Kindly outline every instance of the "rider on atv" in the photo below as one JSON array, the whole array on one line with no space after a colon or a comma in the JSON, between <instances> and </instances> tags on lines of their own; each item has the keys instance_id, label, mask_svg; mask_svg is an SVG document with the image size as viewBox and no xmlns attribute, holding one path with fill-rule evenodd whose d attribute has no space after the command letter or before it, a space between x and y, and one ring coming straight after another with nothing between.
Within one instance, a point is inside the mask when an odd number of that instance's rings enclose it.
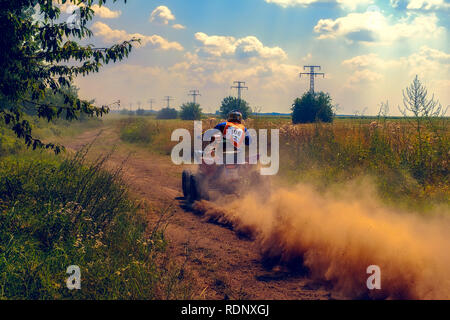
<instances>
[{"instance_id":1,"label":"rider on atv","mask_svg":"<svg viewBox=\"0 0 450 320\"><path fill-rule=\"evenodd\" d=\"M242 114L238 111L232 111L228 116L227 121L218 124L214 129L220 131L221 135L212 137L222 139L222 142L214 140L216 143L224 145L221 149L222 155L215 154L215 157L226 157L214 165L209 165L204 162L201 163L196 173L187 170L183 171L182 181L183 193L186 199L190 202L203 199L210 199L211 191L219 191L221 194L234 193L240 185L244 175L250 172L247 161L245 159L245 145L250 145L252 141L249 132L242 122Z\"/></svg>"},{"instance_id":2,"label":"rider on atv","mask_svg":"<svg viewBox=\"0 0 450 320\"><path fill-rule=\"evenodd\" d=\"M221 132L225 140L233 143L233 145L236 151L239 151L244 143L248 146L251 142L251 138L249 133L246 127L242 123L242 113L238 111L233 111L229 113L227 121L218 124L215 128Z\"/></svg>"}]
</instances>

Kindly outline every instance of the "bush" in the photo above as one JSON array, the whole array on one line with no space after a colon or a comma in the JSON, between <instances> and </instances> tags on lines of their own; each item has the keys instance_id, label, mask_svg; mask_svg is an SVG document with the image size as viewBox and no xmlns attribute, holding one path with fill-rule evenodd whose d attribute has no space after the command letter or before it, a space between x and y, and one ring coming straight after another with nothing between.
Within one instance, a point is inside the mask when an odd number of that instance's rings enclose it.
<instances>
[{"instance_id":1,"label":"bush","mask_svg":"<svg viewBox=\"0 0 450 320\"><path fill-rule=\"evenodd\" d=\"M180 116L182 120L200 120L202 116L202 109L201 109L199 104L193 103L186 103L181 106L181 109Z\"/></svg>"},{"instance_id":2,"label":"bush","mask_svg":"<svg viewBox=\"0 0 450 320\"><path fill-rule=\"evenodd\" d=\"M85 163L86 151L65 160L40 154L24 155L2 158L0 165L0 267L0 299L157 299L174 297L179 283L177 269L156 261L162 257L166 244L161 228L154 226L148 231L146 219L138 212L134 201L130 199L120 175L120 168L112 174L102 169L107 157L101 158L92 163ZM81 270L81 290L68 291L65 282L66 270L69 265L78 265Z\"/></svg>"},{"instance_id":3,"label":"bush","mask_svg":"<svg viewBox=\"0 0 450 320\"><path fill-rule=\"evenodd\" d=\"M324 122L332 122L334 117L333 108L331 102L332 100L328 93L321 92L317 93L307 92L302 97L295 100L293 105L291 109L293 111L292 116L292 121L294 124L303 123L310 123L319 121Z\"/></svg>"},{"instance_id":4,"label":"bush","mask_svg":"<svg viewBox=\"0 0 450 320\"><path fill-rule=\"evenodd\" d=\"M243 119L247 119L248 117L251 113L251 109L247 102L244 100L229 96L229 97L224 98L221 104L220 110L220 114L221 114L223 118L227 118L229 113L236 110L241 112L243 116Z\"/></svg>"},{"instance_id":5,"label":"bush","mask_svg":"<svg viewBox=\"0 0 450 320\"><path fill-rule=\"evenodd\" d=\"M140 118L136 119L132 119L126 120L121 121L120 126L121 127L120 134L121 140L132 143L151 143L153 137L159 133L158 126L154 123Z\"/></svg>"},{"instance_id":6,"label":"bush","mask_svg":"<svg viewBox=\"0 0 450 320\"><path fill-rule=\"evenodd\" d=\"M178 113L176 109L172 108L164 108L160 110L157 115L157 119L175 119L178 117Z\"/></svg>"}]
</instances>

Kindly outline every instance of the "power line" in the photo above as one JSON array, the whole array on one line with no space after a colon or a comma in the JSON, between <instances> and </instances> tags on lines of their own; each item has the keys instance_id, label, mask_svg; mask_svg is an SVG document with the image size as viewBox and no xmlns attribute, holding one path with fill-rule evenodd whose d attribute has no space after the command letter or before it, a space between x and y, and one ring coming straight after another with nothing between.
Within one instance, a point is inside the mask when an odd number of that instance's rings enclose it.
<instances>
[{"instance_id":1,"label":"power line","mask_svg":"<svg viewBox=\"0 0 450 320\"><path fill-rule=\"evenodd\" d=\"M234 81L233 83L238 85L236 86L232 86L231 89L237 89L238 93L238 99L241 100L241 92L243 89L247 89L248 91L248 87L245 86L246 83L243 81Z\"/></svg>"},{"instance_id":2,"label":"power line","mask_svg":"<svg viewBox=\"0 0 450 320\"><path fill-rule=\"evenodd\" d=\"M315 77L319 75L322 75L324 79L325 75L325 73L316 73L315 70L317 67L320 71L321 70L321 66L304 66L304 70L306 70L308 67L310 70L310 72L304 73L300 73L300 77L301 79L302 75L309 75L310 77L310 92L314 93L315 85Z\"/></svg>"},{"instance_id":3,"label":"power line","mask_svg":"<svg viewBox=\"0 0 450 320\"><path fill-rule=\"evenodd\" d=\"M170 108L170 101L174 100L176 99L170 96L166 96L163 100L167 102L167 108Z\"/></svg>"},{"instance_id":4,"label":"power line","mask_svg":"<svg viewBox=\"0 0 450 320\"><path fill-rule=\"evenodd\" d=\"M201 96L201 93L200 95L199 90L190 90L189 94L187 95L193 96L193 103L196 104L196 98L197 96Z\"/></svg>"}]
</instances>

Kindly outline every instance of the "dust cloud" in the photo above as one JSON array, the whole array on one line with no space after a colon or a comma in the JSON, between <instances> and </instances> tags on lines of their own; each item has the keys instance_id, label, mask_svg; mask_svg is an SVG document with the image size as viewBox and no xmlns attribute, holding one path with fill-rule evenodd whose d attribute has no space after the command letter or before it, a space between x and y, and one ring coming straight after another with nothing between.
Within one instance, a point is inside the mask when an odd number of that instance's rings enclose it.
<instances>
[{"instance_id":1,"label":"dust cloud","mask_svg":"<svg viewBox=\"0 0 450 320\"><path fill-rule=\"evenodd\" d=\"M331 284L334 290L350 298L397 299L450 299L450 213L448 207L442 208L435 214L422 215L390 209L380 204L370 183L345 186L338 192L321 193L309 185L301 185L291 188L277 188L269 193L262 191L248 194L239 199L223 198L214 202L201 201L195 204L195 209L203 213L208 219L231 225L238 232L244 233L252 237L258 242L264 259L274 259L280 264L296 263L306 267L311 278ZM381 269L381 290L368 290L366 284L367 279L370 275L365 272L369 265L378 265Z\"/></svg>"}]
</instances>

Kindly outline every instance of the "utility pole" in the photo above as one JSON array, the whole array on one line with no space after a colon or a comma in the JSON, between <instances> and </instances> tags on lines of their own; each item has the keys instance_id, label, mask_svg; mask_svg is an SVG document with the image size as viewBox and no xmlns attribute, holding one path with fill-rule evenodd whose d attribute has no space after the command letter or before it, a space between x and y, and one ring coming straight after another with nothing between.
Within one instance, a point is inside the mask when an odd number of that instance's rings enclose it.
<instances>
[{"instance_id":1,"label":"utility pole","mask_svg":"<svg viewBox=\"0 0 450 320\"><path fill-rule=\"evenodd\" d=\"M248 91L248 87L245 86L246 83L243 81L234 81L234 84L236 84L236 86L232 86L231 89L237 89L238 91L238 99L241 100L241 92L243 89L247 89Z\"/></svg>"},{"instance_id":2,"label":"utility pole","mask_svg":"<svg viewBox=\"0 0 450 320\"><path fill-rule=\"evenodd\" d=\"M153 108L153 103L155 102L153 98L152 98L148 100L148 102L150 105L150 109L152 112Z\"/></svg>"},{"instance_id":3,"label":"utility pole","mask_svg":"<svg viewBox=\"0 0 450 320\"><path fill-rule=\"evenodd\" d=\"M196 98L197 96L201 96L201 93L200 95L199 90L190 90L189 94L187 95L193 96L193 103L196 104Z\"/></svg>"},{"instance_id":4,"label":"utility pole","mask_svg":"<svg viewBox=\"0 0 450 320\"><path fill-rule=\"evenodd\" d=\"M170 96L166 96L163 100L167 102L167 108L170 108L170 101L175 100L175 99Z\"/></svg>"},{"instance_id":5,"label":"utility pole","mask_svg":"<svg viewBox=\"0 0 450 320\"><path fill-rule=\"evenodd\" d=\"M315 70L317 67L320 71L321 70L321 66L304 66L304 70L306 70L308 68L310 69L309 72L305 73L300 73L300 77L301 79L302 75L309 75L310 77L310 92L313 93L314 93L315 85L315 77L319 75L322 75L324 79L325 75L324 73L316 73Z\"/></svg>"}]
</instances>

